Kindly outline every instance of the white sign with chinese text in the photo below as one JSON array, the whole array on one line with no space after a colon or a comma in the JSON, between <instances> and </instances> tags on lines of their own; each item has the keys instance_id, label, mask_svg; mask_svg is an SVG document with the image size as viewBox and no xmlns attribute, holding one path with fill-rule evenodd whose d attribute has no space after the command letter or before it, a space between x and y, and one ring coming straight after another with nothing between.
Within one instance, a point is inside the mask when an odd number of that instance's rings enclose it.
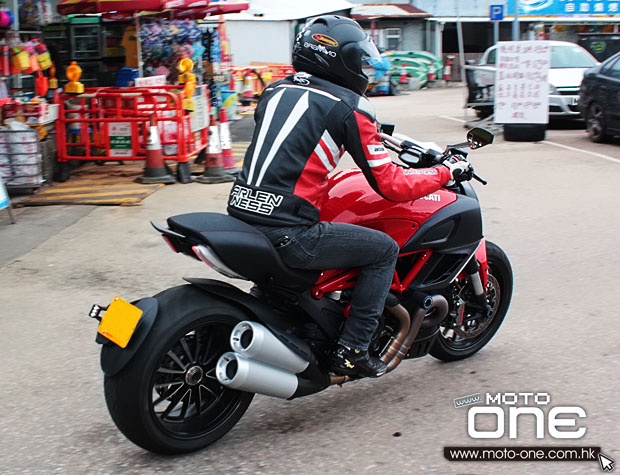
<instances>
[{"instance_id":1,"label":"white sign with chinese text","mask_svg":"<svg viewBox=\"0 0 620 475\"><path fill-rule=\"evenodd\" d=\"M549 85L548 80L551 55L551 47L548 41L512 41L498 43L494 101L495 113L495 122L505 124L519 123L526 124L548 124L549 94Z\"/></svg>"},{"instance_id":2,"label":"white sign with chinese text","mask_svg":"<svg viewBox=\"0 0 620 475\"><path fill-rule=\"evenodd\" d=\"M195 105L195 109L191 114L191 131L196 132L205 128L209 127L210 118L209 115L208 94L208 90L206 86L202 85L197 87L192 97Z\"/></svg>"},{"instance_id":3,"label":"white sign with chinese text","mask_svg":"<svg viewBox=\"0 0 620 475\"><path fill-rule=\"evenodd\" d=\"M127 122L109 122L109 137L110 151L109 155L113 157L128 157L132 156L132 132L131 123Z\"/></svg>"},{"instance_id":4,"label":"white sign with chinese text","mask_svg":"<svg viewBox=\"0 0 620 475\"><path fill-rule=\"evenodd\" d=\"M166 86L166 76L162 75L157 76L152 76L140 78L135 78L135 87L147 87Z\"/></svg>"}]
</instances>

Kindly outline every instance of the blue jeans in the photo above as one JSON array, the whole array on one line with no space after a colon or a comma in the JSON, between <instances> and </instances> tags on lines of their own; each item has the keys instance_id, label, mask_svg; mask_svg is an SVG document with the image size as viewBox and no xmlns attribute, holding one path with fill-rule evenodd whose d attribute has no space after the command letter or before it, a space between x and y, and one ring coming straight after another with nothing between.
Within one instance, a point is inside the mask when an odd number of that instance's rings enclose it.
<instances>
[{"instance_id":1,"label":"blue jeans","mask_svg":"<svg viewBox=\"0 0 620 475\"><path fill-rule=\"evenodd\" d=\"M385 301L393 278L393 274L399 250L397 243L385 233L364 227L343 223L321 222L311 226L275 227L256 225L254 226L265 234L275 246L283 262L291 268L319 270L340 269L362 267L352 294L350 313L340 337L339 343L354 349L367 350L385 305Z\"/></svg>"}]
</instances>

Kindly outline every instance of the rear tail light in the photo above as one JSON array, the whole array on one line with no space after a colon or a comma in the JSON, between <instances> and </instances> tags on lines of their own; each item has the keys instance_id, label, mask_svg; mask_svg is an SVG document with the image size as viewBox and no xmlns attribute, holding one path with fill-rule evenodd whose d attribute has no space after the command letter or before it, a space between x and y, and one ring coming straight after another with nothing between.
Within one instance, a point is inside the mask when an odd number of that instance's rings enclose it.
<instances>
[{"instance_id":1,"label":"rear tail light","mask_svg":"<svg viewBox=\"0 0 620 475\"><path fill-rule=\"evenodd\" d=\"M193 252L198 258L200 260L208 265L216 271L227 277L245 280L249 280L248 279L240 275L225 265L209 246L201 245L197 245L192 247Z\"/></svg>"}]
</instances>

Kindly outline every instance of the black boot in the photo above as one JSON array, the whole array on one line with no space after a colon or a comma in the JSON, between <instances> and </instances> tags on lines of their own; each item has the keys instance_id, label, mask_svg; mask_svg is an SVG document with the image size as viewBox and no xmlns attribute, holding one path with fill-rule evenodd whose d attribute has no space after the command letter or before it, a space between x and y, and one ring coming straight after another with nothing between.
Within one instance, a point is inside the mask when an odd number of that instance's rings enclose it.
<instances>
[{"instance_id":1,"label":"black boot","mask_svg":"<svg viewBox=\"0 0 620 475\"><path fill-rule=\"evenodd\" d=\"M384 375L387 369L387 364L383 363L379 358L371 357L367 351L355 350L339 344L330 356L330 369L338 374L351 376L356 375L371 377L378 377Z\"/></svg>"}]
</instances>

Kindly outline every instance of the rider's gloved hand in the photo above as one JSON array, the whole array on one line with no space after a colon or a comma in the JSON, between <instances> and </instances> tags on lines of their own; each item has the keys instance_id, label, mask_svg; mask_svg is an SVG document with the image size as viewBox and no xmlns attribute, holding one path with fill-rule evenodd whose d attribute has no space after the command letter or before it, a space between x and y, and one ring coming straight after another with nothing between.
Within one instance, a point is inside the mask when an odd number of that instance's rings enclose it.
<instances>
[{"instance_id":1,"label":"rider's gloved hand","mask_svg":"<svg viewBox=\"0 0 620 475\"><path fill-rule=\"evenodd\" d=\"M474 172L473 168L470 163L466 161L456 160L453 161L447 160L442 163L450 170L452 178L451 182L448 183L449 186L455 182L459 182L471 180Z\"/></svg>"}]
</instances>

